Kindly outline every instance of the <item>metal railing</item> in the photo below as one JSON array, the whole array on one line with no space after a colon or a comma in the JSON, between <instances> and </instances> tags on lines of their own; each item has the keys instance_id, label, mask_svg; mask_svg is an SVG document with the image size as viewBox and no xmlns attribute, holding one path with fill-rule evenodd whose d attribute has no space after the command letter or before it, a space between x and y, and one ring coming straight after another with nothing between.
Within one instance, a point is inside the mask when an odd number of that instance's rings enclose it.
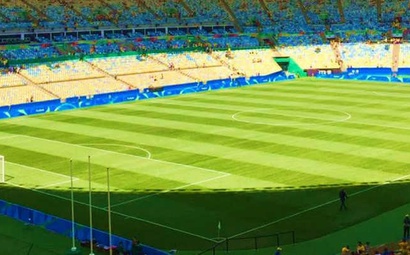
<instances>
[{"instance_id":1,"label":"metal railing","mask_svg":"<svg viewBox=\"0 0 410 255\"><path fill-rule=\"evenodd\" d=\"M214 255L218 254L227 253L234 250L258 250L259 248L266 247L279 246L285 244L295 244L295 231L286 231L288 232L283 232L267 235L248 237L225 238L216 244L209 248L197 254L199 255L206 254L210 254Z\"/></svg>"}]
</instances>

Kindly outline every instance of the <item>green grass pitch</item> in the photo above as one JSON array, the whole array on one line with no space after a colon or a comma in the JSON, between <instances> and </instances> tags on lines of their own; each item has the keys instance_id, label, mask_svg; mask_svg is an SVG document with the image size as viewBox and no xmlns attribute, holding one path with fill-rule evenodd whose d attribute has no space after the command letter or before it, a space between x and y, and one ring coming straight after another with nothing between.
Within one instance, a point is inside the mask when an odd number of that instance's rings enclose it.
<instances>
[{"instance_id":1,"label":"green grass pitch","mask_svg":"<svg viewBox=\"0 0 410 255\"><path fill-rule=\"evenodd\" d=\"M410 202L410 170L410 87L394 84L301 79L291 81L171 97L5 120L0 121L0 154L5 156L7 185L1 186L0 198L69 219L70 215L70 158L73 163L77 222L88 225L88 156L90 156L92 174L94 227L107 230L106 168L110 168L111 199L114 234L130 238L135 236L145 243L162 249L203 250L215 244L217 237L248 237L286 231L295 231L297 242L313 239L355 224ZM349 194L347 211L339 212L338 192L342 186ZM250 248L254 243L241 242L241 248ZM274 239L261 244L265 246L274 245ZM285 236L281 242L290 242ZM218 222L222 223L218 234Z\"/></svg>"}]
</instances>

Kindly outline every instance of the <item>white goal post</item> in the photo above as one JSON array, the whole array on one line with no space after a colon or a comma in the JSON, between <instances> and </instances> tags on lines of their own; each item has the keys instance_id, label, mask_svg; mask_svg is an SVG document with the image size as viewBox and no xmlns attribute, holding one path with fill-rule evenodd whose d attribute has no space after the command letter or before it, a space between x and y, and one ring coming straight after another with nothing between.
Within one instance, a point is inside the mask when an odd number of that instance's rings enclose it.
<instances>
[{"instance_id":1,"label":"white goal post","mask_svg":"<svg viewBox=\"0 0 410 255\"><path fill-rule=\"evenodd\" d=\"M4 156L0 155L0 183L5 183L5 161Z\"/></svg>"}]
</instances>

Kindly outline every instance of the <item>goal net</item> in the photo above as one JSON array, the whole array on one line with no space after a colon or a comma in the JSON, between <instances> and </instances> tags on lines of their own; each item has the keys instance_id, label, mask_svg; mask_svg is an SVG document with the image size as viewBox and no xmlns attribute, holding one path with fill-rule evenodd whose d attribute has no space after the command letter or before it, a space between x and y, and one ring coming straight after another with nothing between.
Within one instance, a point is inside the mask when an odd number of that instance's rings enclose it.
<instances>
[{"instance_id":1,"label":"goal net","mask_svg":"<svg viewBox=\"0 0 410 255\"><path fill-rule=\"evenodd\" d=\"M5 163L4 156L0 155L0 183L4 183L5 181Z\"/></svg>"}]
</instances>

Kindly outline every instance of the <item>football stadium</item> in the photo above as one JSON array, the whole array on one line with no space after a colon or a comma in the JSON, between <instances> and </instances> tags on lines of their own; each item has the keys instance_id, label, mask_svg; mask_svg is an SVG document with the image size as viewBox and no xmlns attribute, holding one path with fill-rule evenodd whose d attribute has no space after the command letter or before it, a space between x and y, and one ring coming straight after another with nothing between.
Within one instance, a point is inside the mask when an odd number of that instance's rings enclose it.
<instances>
[{"instance_id":1,"label":"football stadium","mask_svg":"<svg viewBox=\"0 0 410 255\"><path fill-rule=\"evenodd\" d=\"M1 0L0 13L0 255L57 255L68 254L165 255L182 254L295 255L410 254L410 7L410 2L401 0L70 0Z\"/></svg>"}]
</instances>

